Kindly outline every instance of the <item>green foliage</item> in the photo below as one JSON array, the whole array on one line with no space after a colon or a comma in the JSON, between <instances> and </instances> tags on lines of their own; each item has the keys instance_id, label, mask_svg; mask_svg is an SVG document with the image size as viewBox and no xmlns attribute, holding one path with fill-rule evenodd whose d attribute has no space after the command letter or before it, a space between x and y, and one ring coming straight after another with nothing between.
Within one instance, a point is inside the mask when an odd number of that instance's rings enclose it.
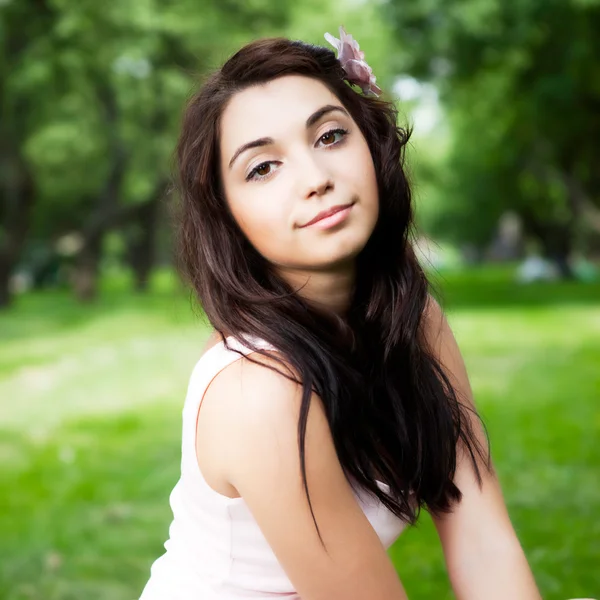
<instances>
[{"instance_id":1,"label":"green foliage","mask_svg":"<svg viewBox=\"0 0 600 600\"><path fill-rule=\"evenodd\" d=\"M404 51L404 69L417 78L434 81L440 91L452 132L452 147L443 165L448 171L443 177L445 197L434 220L428 223L434 232L450 238L481 243L488 239L499 214L509 209L521 215L531 234L550 228L562 228L574 235L577 227L582 227L592 205L600 206L600 178L588 167L600 160L600 83L600 44L597 32L600 25L600 5L596 2L575 2L564 0L533 0L514 2L495 0L413 0L398 2L393 0L384 7L395 23ZM471 218L474 210L479 219Z\"/></svg>"}]
</instances>

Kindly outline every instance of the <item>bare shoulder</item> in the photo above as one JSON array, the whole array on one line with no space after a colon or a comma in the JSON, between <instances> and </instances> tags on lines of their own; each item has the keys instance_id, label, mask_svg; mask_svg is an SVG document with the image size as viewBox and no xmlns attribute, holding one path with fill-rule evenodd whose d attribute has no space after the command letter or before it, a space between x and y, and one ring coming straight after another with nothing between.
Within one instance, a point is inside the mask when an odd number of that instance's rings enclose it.
<instances>
[{"instance_id":1,"label":"bare shoulder","mask_svg":"<svg viewBox=\"0 0 600 600\"><path fill-rule=\"evenodd\" d=\"M206 482L217 492L228 497L236 497L240 495L227 476L229 461L241 433L246 427L249 419L268 421L268 417L260 416L269 410L268 405L269 399L280 398L290 394L289 379L270 370L269 366L285 371L270 352L265 355L253 353L250 358L243 357L236 360L216 374L204 392L196 422L196 456L199 467ZM222 338L218 332L212 332L205 344L203 355L220 342ZM289 405L282 401L273 401L272 410L280 409ZM285 372L292 373L287 368Z\"/></svg>"},{"instance_id":2,"label":"bare shoulder","mask_svg":"<svg viewBox=\"0 0 600 600\"><path fill-rule=\"evenodd\" d=\"M256 410L266 409L269 402L276 394L288 394L300 387L297 383L293 383L289 378L295 376L292 368L285 362L277 351L265 351L265 354L253 353L247 357L242 357L220 371L215 377L206 391L203 405L211 403L213 398L218 398L218 403L222 410L228 412L232 409L247 418L246 411L251 414ZM223 340L218 332L212 332L206 342L203 354ZM285 404L281 402L272 402L272 408L280 408Z\"/></svg>"},{"instance_id":3,"label":"bare shoulder","mask_svg":"<svg viewBox=\"0 0 600 600\"><path fill-rule=\"evenodd\" d=\"M302 402L302 385L285 376L283 367L273 357L254 354L250 357L259 360L259 365L246 358L237 360L226 368L214 379L205 396L206 408L213 411L212 426L219 431L220 469L227 482L243 498L281 565L303 599L312 600L340 597L350 600L361 598L401 600L406 597L389 557L357 501L338 459L322 400L318 395L311 393L306 430L305 447L306 475L312 508L319 530L315 526L303 485L298 444L298 424Z\"/></svg>"},{"instance_id":4,"label":"bare shoulder","mask_svg":"<svg viewBox=\"0 0 600 600\"><path fill-rule=\"evenodd\" d=\"M265 355L253 353L248 357L243 357L233 362L218 373L212 381L205 393L202 405L202 410L213 425L218 427L226 437L243 435L254 424L259 424L260 428L268 427L270 423L276 422L281 419L296 419L301 397L301 386L282 374L292 375L292 369L281 365L272 352Z\"/></svg>"}]
</instances>

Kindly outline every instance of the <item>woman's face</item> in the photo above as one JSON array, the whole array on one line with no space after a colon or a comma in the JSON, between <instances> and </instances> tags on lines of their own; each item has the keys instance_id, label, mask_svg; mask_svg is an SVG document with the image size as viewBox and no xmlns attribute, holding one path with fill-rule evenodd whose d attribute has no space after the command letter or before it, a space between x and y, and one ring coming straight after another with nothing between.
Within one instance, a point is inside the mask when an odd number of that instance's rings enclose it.
<instances>
[{"instance_id":1,"label":"woman's face","mask_svg":"<svg viewBox=\"0 0 600 600\"><path fill-rule=\"evenodd\" d=\"M333 93L319 81L303 76L285 76L264 84L248 88L236 94L227 105L222 117L220 135L220 165L226 200L235 219L253 246L280 271L326 271L350 264L367 242L376 224L379 212L377 183L372 158L366 141L356 124ZM322 212L338 207L347 207L329 218L307 224Z\"/></svg>"}]
</instances>

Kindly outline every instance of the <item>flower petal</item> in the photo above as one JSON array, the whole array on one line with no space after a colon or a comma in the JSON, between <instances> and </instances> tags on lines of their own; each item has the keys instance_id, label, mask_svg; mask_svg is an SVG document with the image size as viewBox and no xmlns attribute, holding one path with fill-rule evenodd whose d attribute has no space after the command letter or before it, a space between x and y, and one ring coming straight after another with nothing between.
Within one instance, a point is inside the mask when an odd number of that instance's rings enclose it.
<instances>
[{"instance_id":1,"label":"flower petal","mask_svg":"<svg viewBox=\"0 0 600 600\"><path fill-rule=\"evenodd\" d=\"M325 38L338 52L338 59L347 76L348 81L352 84L360 86L364 94L379 96L382 90L375 84L376 78L372 73L372 69L364 59L365 55L360 49L359 43L352 35L347 33L341 25L339 28L340 40L328 33L325 33Z\"/></svg>"},{"instance_id":2,"label":"flower petal","mask_svg":"<svg viewBox=\"0 0 600 600\"><path fill-rule=\"evenodd\" d=\"M349 60L344 67L349 79L362 85L369 84L370 82L370 71L368 65L361 61L353 60Z\"/></svg>"},{"instance_id":3,"label":"flower petal","mask_svg":"<svg viewBox=\"0 0 600 600\"><path fill-rule=\"evenodd\" d=\"M333 46L338 52L340 51L341 41L334 37L334 36L327 32L324 36L327 42Z\"/></svg>"}]
</instances>

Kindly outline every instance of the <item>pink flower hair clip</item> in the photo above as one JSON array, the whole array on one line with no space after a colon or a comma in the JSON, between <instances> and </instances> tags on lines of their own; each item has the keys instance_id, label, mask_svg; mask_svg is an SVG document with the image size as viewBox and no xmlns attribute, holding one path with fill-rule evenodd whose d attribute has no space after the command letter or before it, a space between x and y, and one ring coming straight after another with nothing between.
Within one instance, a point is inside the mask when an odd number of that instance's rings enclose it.
<instances>
[{"instance_id":1,"label":"pink flower hair clip","mask_svg":"<svg viewBox=\"0 0 600 600\"><path fill-rule=\"evenodd\" d=\"M339 29L340 36L340 40L328 33L325 33L324 37L338 52L338 59L347 76L347 80L352 84L359 86L365 95L370 95L379 96L382 91L376 84L376 78L372 73L372 69L364 59L364 52L360 51L359 43L351 35L346 33L342 25Z\"/></svg>"}]
</instances>

